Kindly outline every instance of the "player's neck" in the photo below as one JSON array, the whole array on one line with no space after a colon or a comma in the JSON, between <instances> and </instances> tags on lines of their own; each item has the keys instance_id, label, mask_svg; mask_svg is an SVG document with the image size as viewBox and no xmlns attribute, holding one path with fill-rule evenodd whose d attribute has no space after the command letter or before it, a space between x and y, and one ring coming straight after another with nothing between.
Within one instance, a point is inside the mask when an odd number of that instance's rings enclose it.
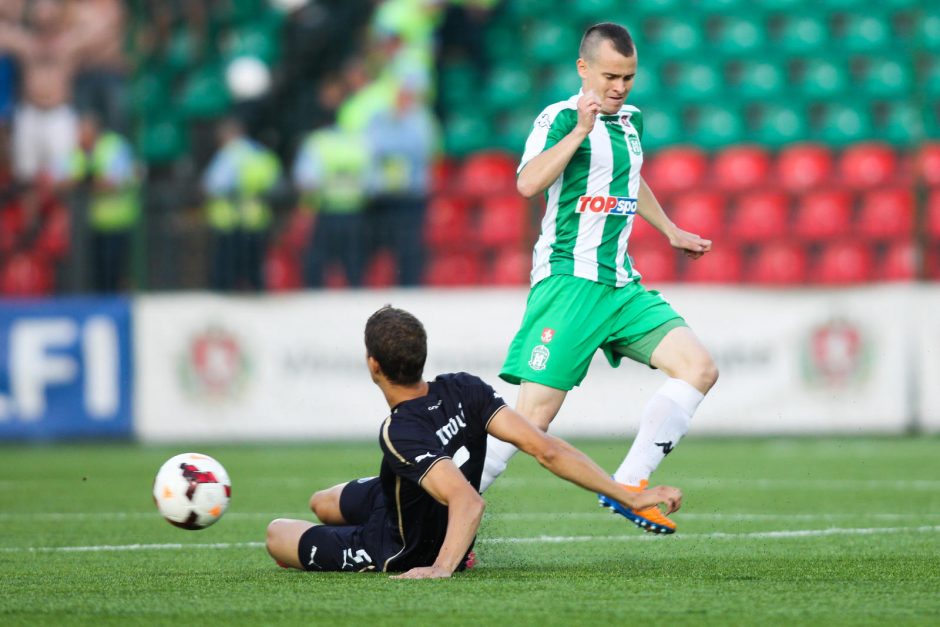
<instances>
[{"instance_id":1,"label":"player's neck","mask_svg":"<svg viewBox=\"0 0 940 627\"><path fill-rule=\"evenodd\" d=\"M394 384L386 382L380 387L390 408L393 408L403 402L428 395L428 384L424 380L414 385L406 386Z\"/></svg>"}]
</instances>

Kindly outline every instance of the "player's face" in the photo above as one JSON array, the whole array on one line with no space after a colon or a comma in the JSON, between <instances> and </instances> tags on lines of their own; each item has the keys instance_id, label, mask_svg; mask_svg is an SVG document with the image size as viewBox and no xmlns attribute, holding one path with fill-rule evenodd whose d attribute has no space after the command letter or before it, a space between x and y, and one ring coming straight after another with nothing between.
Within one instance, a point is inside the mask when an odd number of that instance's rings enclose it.
<instances>
[{"instance_id":1,"label":"player's face","mask_svg":"<svg viewBox=\"0 0 940 627\"><path fill-rule=\"evenodd\" d=\"M632 87L637 68L637 53L627 58L615 50L610 42L605 40L598 45L594 59L588 60L580 57L577 62L578 73L582 80L583 91L593 90L601 100L601 112L607 114L617 113L627 97Z\"/></svg>"}]
</instances>

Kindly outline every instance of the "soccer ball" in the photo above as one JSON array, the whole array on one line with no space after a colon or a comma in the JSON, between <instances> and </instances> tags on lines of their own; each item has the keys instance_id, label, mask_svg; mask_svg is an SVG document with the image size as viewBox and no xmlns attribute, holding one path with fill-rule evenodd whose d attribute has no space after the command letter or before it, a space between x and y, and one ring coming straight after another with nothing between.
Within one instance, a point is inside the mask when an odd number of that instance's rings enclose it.
<instances>
[{"instance_id":1,"label":"soccer ball","mask_svg":"<svg viewBox=\"0 0 940 627\"><path fill-rule=\"evenodd\" d=\"M163 464L157 473L153 487L153 498L159 512L171 524L185 529L196 530L205 528L216 522L226 511L231 495L231 483L224 467L212 457L196 453L185 453L173 457Z\"/></svg>"}]
</instances>

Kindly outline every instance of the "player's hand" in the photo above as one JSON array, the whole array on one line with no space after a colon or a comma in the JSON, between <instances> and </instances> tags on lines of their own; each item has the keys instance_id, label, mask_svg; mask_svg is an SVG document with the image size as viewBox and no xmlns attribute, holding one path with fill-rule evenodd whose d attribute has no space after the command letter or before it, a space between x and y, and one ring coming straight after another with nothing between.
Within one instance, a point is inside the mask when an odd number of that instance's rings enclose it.
<instances>
[{"instance_id":1,"label":"player's hand","mask_svg":"<svg viewBox=\"0 0 940 627\"><path fill-rule=\"evenodd\" d=\"M452 572L448 569L432 565L428 567L419 567L413 568L399 575L393 576L390 579L426 579L447 578L451 577Z\"/></svg>"},{"instance_id":2,"label":"player's hand","mask_svg":"<svg viewBox=\"0 0 940 627\"><path fill-rule=\"evenodd\" d=\"M593 90L589 90L581 95L577 103L577 111L578 119L576 128L581 131L586 135L594 128L596 117L601 112L601 102Z\"/></svg>"},{"instance_id":3,"label":"player's hand","mask_svg":"<svg viewBox=\"0 0 940 627\"><path fill-rule=\"evenodd\" d=\"M675 248L683 251L685 255L691 259L698 259L712 249L712 241L703 238L698 235L677 228L670 239L670 245Z\"/></svg>"},{"instance_id":4,"label":"player's hand","mask_svg":"<svg viewBox=\"0 0 940 627\"><path fill-rule=\"evenodd\" d=\"M681 506L682 496L682 492L677 488L669 486L657 486L637 493L631 493L632 499L630 505L633 509L644 509L657 506L661 504L666 506L666 515L670 514L678 510Z\"/></svg>"}]
</instances>

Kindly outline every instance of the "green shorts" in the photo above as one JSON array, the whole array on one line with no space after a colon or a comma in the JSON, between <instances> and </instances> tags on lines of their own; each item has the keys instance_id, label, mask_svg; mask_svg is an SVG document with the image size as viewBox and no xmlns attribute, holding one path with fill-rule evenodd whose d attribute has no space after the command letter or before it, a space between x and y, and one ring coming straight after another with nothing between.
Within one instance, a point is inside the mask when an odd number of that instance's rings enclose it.
<instances>
[{"instance_id":1,"label":"green shorts","mask_svg":"<svg viewBox=\"0 0 940 627\"><path fill-rule=\"evenodd\" d=\"M599 348L603 350L610 364L616 368L624 356L649 366L651 354L669 331L686 323L657 291L648 289L635 282L619 288L568 275L553 275L541 281L530 291L522 324L512 343L499 377L515 385L525 380L567 391L580 384L587 372L594 354Z\"/></svg>"}]
</instances>

